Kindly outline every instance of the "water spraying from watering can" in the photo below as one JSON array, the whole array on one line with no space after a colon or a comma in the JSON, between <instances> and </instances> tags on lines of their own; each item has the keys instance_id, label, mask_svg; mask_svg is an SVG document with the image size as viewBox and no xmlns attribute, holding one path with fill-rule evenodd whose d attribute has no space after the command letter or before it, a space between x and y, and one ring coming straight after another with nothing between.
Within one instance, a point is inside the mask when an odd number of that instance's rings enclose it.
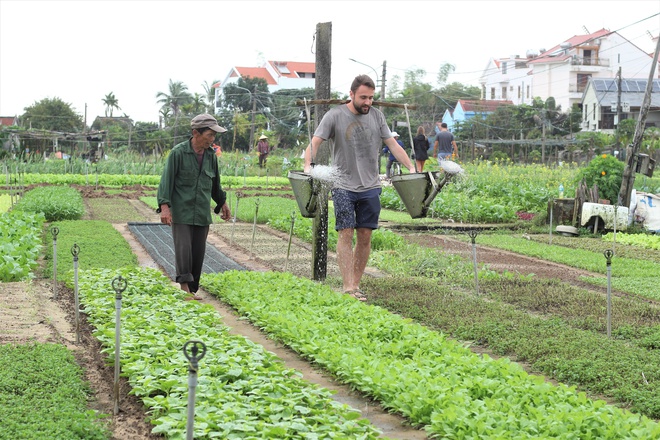
<instances>
[{"instance_id":1,"label":"water spraying from watering can","mask_svg":"<svg viewBox=\"0 0 660 440\"><path fill-rule=\"evenodd\" d=\"M454 175L463 174L464 170L460 165L455 162L447 160L443 160L439 162L440 169L441 168L446 174L450 175Z\"/></svg>"},{"instance_id":2,"label":"water spraying from watering can","mask_svg":"<svg viewBox=\"0 0 660 440\"><path fill-rule=\"evenodd\" d=\"M310 173L311 177L320 181L324 183L334 183L339 179L340 175L339 169L335 166L317 165L311 169Z\"/></svg>"}]
</instances>

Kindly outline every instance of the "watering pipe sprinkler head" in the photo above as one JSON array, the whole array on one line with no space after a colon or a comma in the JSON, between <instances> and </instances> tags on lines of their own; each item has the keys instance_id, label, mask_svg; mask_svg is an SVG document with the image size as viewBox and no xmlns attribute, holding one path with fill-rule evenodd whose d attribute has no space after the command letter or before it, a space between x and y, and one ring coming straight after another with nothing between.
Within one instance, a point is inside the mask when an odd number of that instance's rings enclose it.
<instances>
[{"instance_id":1,"label":"watering pipe sprinkler head","mask_svg":"<svg viewBox=\"0 0 660 440\"><path fill-rule=\"evenodd\" d=\"M607 266L610 266L611 264L612 258L614 254L614 252L610 249L604 251L604 255L607 261Z\"/></svg>"}]
</instances>

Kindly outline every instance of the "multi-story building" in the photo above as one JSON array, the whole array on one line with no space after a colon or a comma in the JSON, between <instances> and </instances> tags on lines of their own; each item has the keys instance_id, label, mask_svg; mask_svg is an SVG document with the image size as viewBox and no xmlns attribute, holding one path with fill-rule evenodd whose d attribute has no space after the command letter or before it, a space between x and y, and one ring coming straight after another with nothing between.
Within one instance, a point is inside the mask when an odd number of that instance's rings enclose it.
<instances>
[{"instance_id":1,"label":"multi-story building","mask_svg":"<svg viewBox=\"0 0 660 440\"><path fill-rule=\"evenodd\" d=\"M562 111L567 111L575 104L579 105L590 78L614 78L621 67L623 77L648 79L653 59L652 54L647 53L616 32L603 29L593 33L574 36L548 50L527 51L525 58L516 55L505 58L490 60L480 79L483 100L509 100L516 104L530 104L536 96L544 100L550 97L554 98L557 106L561 106Z\"/></svg>"}]
</instances>

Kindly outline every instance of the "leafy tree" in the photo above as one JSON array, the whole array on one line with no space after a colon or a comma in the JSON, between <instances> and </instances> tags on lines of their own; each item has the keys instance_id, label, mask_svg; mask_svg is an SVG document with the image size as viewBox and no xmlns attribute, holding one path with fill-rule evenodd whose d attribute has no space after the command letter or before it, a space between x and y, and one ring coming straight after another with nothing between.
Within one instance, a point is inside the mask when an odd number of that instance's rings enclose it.
<instances>
[{"instance_id":1,"label":"leafy tree","mask_svg":"<svg viewBox=\"0 0 660 440\"><path fill-rule=\"evenodd\" d=\"M59 98L46 98L24 109L25 113L21 117L22 124L28 128L39 129L69 133L82 131L84 127L83 118L73 110L70 104L66 103Z\"/></svg>"},{"instance_id":2,"label":"leafy tree","mask_svg":"<svg viewBox=\"0 0 660 440\"><path fill-rule=\"evenodd\" d=\"M269 113L271 129L275 132L278 142L280 148L289 148L296 147L301 143L305 144L309 142L309 136L307 116L305 107L296 105L296 101L310 100L314 98L316 91L312 88L306 88L304 89L285 89L276 91L272 95L272 99L273 107ZM313 117L309 114L311 123L313 124ZM313 112L313 106L310 106L310 112Z\"/></svg>"},{"instance_id":3,"label":"leafy tree","mask_svg":"<svg viewBox=\"0 0 660 440\"><path fill-rule=\"evenodd\" d=\"M121 109L118 105L118 101L113 92L111 92L105 96L102 100L106 107L105 110L105 116L108 117L112 117L113 115L113 109Z\"/></svg>"},{"instance_id":4,"label":"leafy tree","mask_svg":"<svg viewBox=\"0 0 660 440\"><path fill-rule=\"evenodd\" d=\"M454 72L456 67L453 65L449 63L444 63L440 68L437 75L437 83L439 87L442 87L446 82L450 73Z\"/></svg>"},{"instance_id":5,"label":"leafy tree","mask_svg":"<svg viewBox=\"0 0 660 440\"><path fill-rule=\"evenodd\" d=\"M255 105L257 111L261 112L272 105L270 99L270 94L266 80L262 78L240 77L236 83L232 83L226 84L223 90L224 107L232 111L247 112L251 112L253 105Z\"/></svg>"},{"instance_id":6,"label":"leafy tree","mask_svg":"<svg viewBox=\"0 0 660 440\"><path fill-rule=\"evenodd\" d=\"M622 119L618 125L616 130L619 137L620 141L624 147L631 143L634 137L637 121L633 119Z\"/></svg>"}]
</instances>

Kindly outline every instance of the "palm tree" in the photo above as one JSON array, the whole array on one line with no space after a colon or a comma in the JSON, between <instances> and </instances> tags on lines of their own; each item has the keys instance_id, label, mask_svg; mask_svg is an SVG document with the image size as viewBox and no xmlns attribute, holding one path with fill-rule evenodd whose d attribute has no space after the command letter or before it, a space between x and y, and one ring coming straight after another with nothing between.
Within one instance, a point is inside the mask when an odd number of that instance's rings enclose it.
<instances>
[{"instance_id":1,"label":"palm tree","mask_svg":"<svg viewBox=\"0 0 660 440\"><path fill-rule=\"evenodd\" d=\"M111 92L105 96L103 100L102 100L106 107L105 110L105 116L108 117L112 117L113 113L113 109L121 109L118 105L118 100L115 96L113 92Z\"/></svg>"},{"instance_id":2,"label":"palm tree","mask_svg":"<svg viewBox=\"0 0 660 440\"><path fill-rule=\"evenodd\" d=\"M209 111L209 113L214 113L215 107L215 89L213 86L219 82L217 79L210 84L206 81L202 84L205 94Z\"/></svg>"},{"instance_id":3,"label":"palm tree","mask_svg":"<svg viewBox=\"0 0 660 440\"><path fill-rule=\"evenodd\" d=\"M168 88L170 93L158 92L156 96L158 99L158 103L162 104L162 106L171 108L175 118L178 118L181 111L181 106L191 102L192 98L190 94L187 90L187 86L180 81L174 82L170 79Z\"/></svg>"}]
</instances>

